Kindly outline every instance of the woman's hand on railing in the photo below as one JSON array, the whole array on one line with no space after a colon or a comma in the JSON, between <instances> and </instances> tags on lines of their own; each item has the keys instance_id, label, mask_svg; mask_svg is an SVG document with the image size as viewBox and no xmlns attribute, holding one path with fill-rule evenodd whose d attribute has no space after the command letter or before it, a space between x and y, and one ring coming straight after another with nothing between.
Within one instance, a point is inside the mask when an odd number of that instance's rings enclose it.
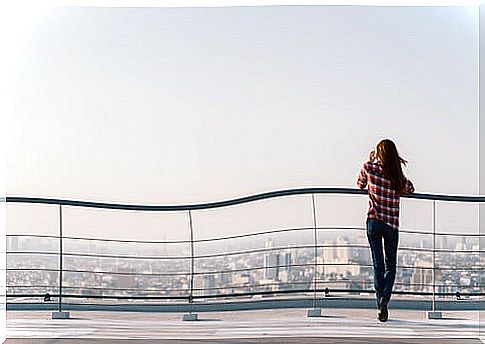
<instances>
[{"instance_id":1,"label":"woman's hand on railing","mask_svg":"<svg viewBox=\"0 0 485 344\"><path fill-rule=\"evenodd\" d=\"M374 150L372 150L371 152L370 150L369 157L369 161L371 162L375 162L376 156L376 154Z\"/></svg>"}]
</instances>

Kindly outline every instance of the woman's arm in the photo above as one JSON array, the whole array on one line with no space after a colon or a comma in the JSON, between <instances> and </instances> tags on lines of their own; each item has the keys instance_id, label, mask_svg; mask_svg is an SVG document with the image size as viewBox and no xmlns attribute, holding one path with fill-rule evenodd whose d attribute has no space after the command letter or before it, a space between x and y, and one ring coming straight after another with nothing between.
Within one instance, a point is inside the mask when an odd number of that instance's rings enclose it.
<instances>
[{"instance_id":1,"label":"woman's arm","mask_svg":"<svg viewBox=\"0 0 485 344\"><path fill-rule=\"evenodd\" d=\"M366 188L367 184L367 173L365 169L366 162L361 169L357 180L357 186L362 190Z\"/></svg>"},{"instance_id":2,"label":"woman's arm","mask_svg":"<svg viewBox=\"0 0 485 344\"><path fill-rule=\"evenodd\" d=\"M360 171L357 181L357 186L362 190L366 188L367 184L367 171L368 163L374 163L376 159L376 155L374 150L372 150L371 152L370 150L368 161L364 163L364 164Z\"/></svg>"}]
</instances>

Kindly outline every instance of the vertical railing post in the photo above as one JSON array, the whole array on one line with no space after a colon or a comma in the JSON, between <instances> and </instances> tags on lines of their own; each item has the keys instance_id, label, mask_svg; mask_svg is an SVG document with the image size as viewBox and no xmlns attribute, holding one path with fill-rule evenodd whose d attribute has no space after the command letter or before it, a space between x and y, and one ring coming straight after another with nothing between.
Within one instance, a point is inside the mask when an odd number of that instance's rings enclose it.
<instances>
[{"instance_id":1,"label":"vertical railing post","mask_svg":"<svg viewBox=\"0 0 485 344\"><path fill-rule=\"evenodd\" d=\"M435 258L436 246L436 203L434 199L433 201L433 250L432 255L433 253L432 262L432 269L433 267L432 274L433 292L432 311L435 312L436 310L435 304L436 298L436 294L435 296L436 290L436 273L435 268L436 268L435 264L436 264Z\"/></svg>"},{"instance_id":2,"label":"vertical railing post","mask_svg":"<svg viewBox=\"0 0 485 344\"><path fill-rule=\"evenodd\" d=\"M436 310L436 200L432 200L432 227L433 231L432 252L432 282L433 286L432 295L432 311L428 313L428 319L438 319L442 318L442 313L437 311Z\"/></svg>"},{"instance_id":3,"label":"vertical railing post","mask_svg":"<svg viewBox=\"0 0 485 344\"><path fill-rule=\"evenodd\" d=\"M190 260L191 258L190 264L190 268L189 301L189 313L183 315L183 320L194 321L192 320L197 320L197 314L192 313L193 307L193 291L194 269L194 246L193 229L192 214L190 208L188 211L190 235Z\"/></svg>"},{"instance_id":4,"label":"vertical railing post","mask_svg":"<svg viewBox=\"0 0 485 344\"><path fill-rule=\"evenodd\" d=\"M62 219L62 206L63 205L59 204L59 256L59 296L58 311L62 313L62 283L63 277L62 279L63 267L63 240Z\"/></svg>"},{"instance_id":5,"label":"vertical railing post","mask_svg":"<svg viewBox=\"0 0 485 344\"><path fill-rule=\"evenodd\" d=\"M59 262L59 278L58 287L59 291L58 302L58 311L52 313L52 319L65 319L69 318L69 312L65 311L62 311L62 293L63 271L63 221L62 208L62 204L59 204Z\"/></svg>"},{"instance_id":6,"label":"vertical railing post","mask_svg":"<svg viewBox=\"0 0 485 344\"><path fill-rule=\"evenodd\" d=\"M194 251L193 232L193 228L191 212L189 209L189 214L190 234L190 242L191 248L190 246L191 257L190 278L190 288L189 301L192 306L193 298L193 290L194 270Z\"/></svg>"},{"instance_id":7,"label":"vertical railing post","mask_svg":"<svg viewBox=\"0 0 485 344\"><path fill-rule=\"evenodd\" d=\"M318 255L317 246L317 225L316 210L314 193L311 194L312 206L313 229L314 239L313 237L314 255L314 283L313 287L314 291L313 296L313 308L308 310L307 317L321 317L321 309L316 307L316 303L317 281L317 259Z\"/></svg>"}]
</instances>

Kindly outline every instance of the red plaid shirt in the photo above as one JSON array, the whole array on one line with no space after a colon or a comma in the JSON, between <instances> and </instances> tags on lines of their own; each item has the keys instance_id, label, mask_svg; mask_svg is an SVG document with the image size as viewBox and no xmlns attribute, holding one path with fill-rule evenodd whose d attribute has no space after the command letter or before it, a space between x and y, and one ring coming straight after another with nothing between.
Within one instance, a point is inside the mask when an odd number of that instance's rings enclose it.
<instances>
[{"instance_id":1,"label":"red plaid shirt","mask_svg":"<svg viewBox=\"0 0 485 344\"><path fill-rule=\"evenodd\" d=\"M368 161L362 167L357 181L357 185L360 189L364 189L368 186L369 203L368 218L380 220L386 223L397 231L399 227L399 207L400 195L395 190L391 188L391 182L384 174L382 165ZM406 178L404 192L409 193L414 192L414 187L411 181Z\"/></svg>"}]
</instances>

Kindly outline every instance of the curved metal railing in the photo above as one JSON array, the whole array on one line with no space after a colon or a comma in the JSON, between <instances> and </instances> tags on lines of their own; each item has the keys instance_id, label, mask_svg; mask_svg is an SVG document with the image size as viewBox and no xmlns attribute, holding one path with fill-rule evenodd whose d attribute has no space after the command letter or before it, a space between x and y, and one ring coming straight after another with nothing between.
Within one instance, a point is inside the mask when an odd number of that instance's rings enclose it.
<instances>
[{"instance_id":1,"label":"curved metal railing","mask_svg":"<svg viewBox=\"0 0 485 344\"><path fill-rule=\"evenodd\" d=\"M364 288L346 288L332 287L343 280L318 280L317 275L317 267L344 265L344 263L318 262L318 249L343 248L368 249L368 245L351 244L339 245L318 244L317 231L326 230L366 231L361 227L343 227L317 226L314 194L327 194L367 195L367 191L348 188L301 188L268 192L229 200L200 204L170 205L150 205L106 203L60 199L9 196L4 199L8 203L51 204L59 206L59 235L21 234L7 234L7 237L26 237L59 240L59 247L58 251L23 250L7 251L7 257L14 255L58 256L59 264L57 268L21 267L7 267L7 272L17 273L39 271L58 275L58 285L6 285L9 290L28 290L25 292L7 293L7 298L45 298L45 292L27 292L29 290L51 290L50 297L58 297L58 308L61 312L63 298L82 299L179 300L187 300L191 305L194 299L228 298L299 293L313 293L314 307L318 293L373 293L371 280L352 280L350 285L364 286ZM63 235L63 217L62 210L64 206L74 207L157 212L187 212L189 219L188 240L155 241L84 237ZM261 200L296 195L311 195L313 226L292 228L280 228L251 233L220 237L198 239L194 239L192 212L209 209L233 206ZM246 283L220 287L198 288L194 286L194 278L198 276L247 272L259 270L284 268L288 265L274 264L205 271L196 271L195 264L198 260L253 254L265 254L289 249L305 249L313 252L313 259L309 262L291 264L292 268L313 268L313 278L308 281L287 283L286 289L251 291L252 287L281 287L284 283L267 283L252 285ZM445 236L479 238L485 235L465 233L440 233L436 231L435 210L437 201L442 201L476 203L485 202L485 196L442 195L413 193L401 197L413 199L428 200L433 202L433 232L415 230L401 229L401 233L424 235L431 235L433 239L432 248L418 247L400 247L399 251L412 251L432 254L432 266L398 265L398 269L432 270L432 291L418 291L396 290L395 294L433 296L433 311L437 296L457 296L456 292L444 291L436 291L436 271L475 271L479 273L485 269L480 265L476 267L436 266L436 254L446 253L481 255L485 250L454 250L436 247L436 238ZM176 288L119 288L83 287L63 284L65 273L143 277L186 276L188 287ZM313 244L237 250L229 252L195 255L193 246L206 242L213 242L297 231L313 232ZM66 258L78 258L152 260L171 260L186 261L185 270L165 273L148 273L109 271L82 269L66 269L62 266ZM65 240L133 244L185 244L190 246L190 254L175 256L161 256L64 252ZM93 293L66 293L65 289L76 291L88 290L93 291L128 291L128 295L101 295ZM460 296L484 296L480 289L476 291L460 292ZM360 263L347 263L347 265L370 269L373 265ZM168 291L179 293L170 295L159 295ZM460 284L446 285L459 290ZM413 283L401 283L397 280L396 285L402 284L409 287ZM323 284L324 288L316 287ZM247 290L238 292L233 290Z\"/></svg>"}]
</instances>

